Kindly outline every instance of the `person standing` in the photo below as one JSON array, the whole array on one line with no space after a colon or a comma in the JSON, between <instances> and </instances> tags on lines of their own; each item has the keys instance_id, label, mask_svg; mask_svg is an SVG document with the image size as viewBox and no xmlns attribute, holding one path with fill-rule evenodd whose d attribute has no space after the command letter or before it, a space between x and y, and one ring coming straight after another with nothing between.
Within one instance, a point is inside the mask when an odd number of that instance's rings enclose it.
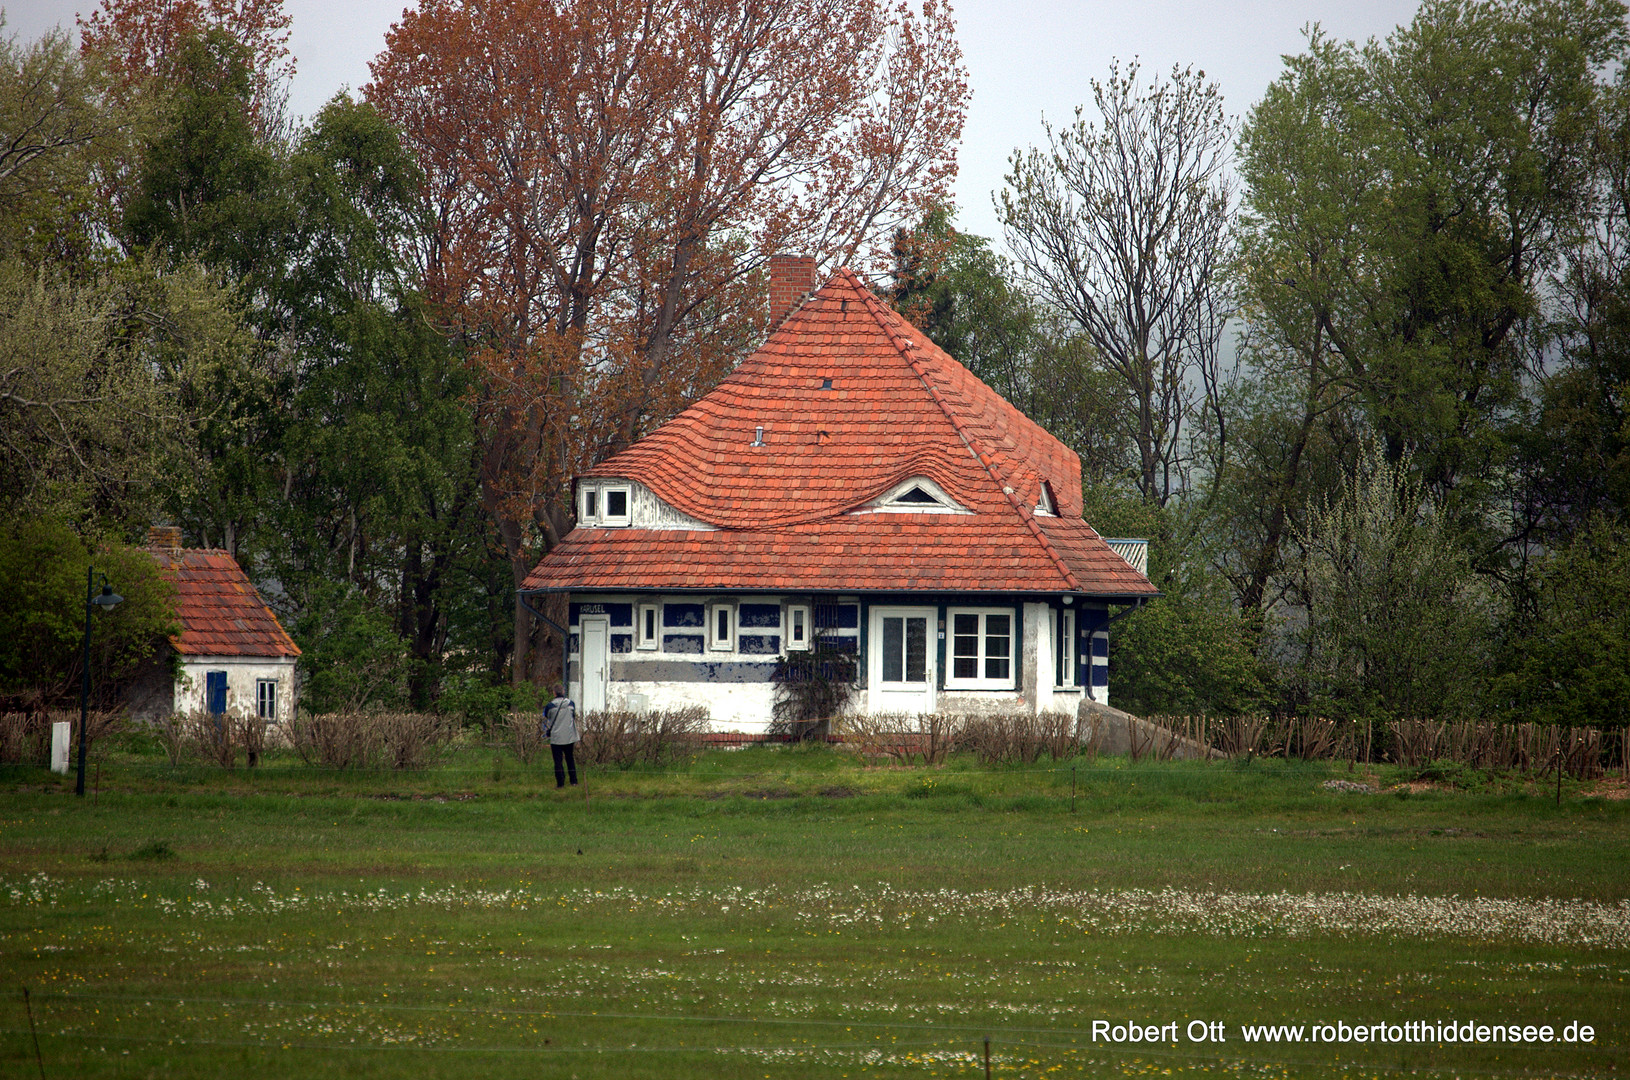
<instances>
[{"instance_id":1,"label":"person standing","mask_svg":"<svg viewBox=\"0 0 1630 1080\"><path fill-rule=\"evenodd\" d=\"M542 728L544 736L549 739L558 789L566 786L568 771L571 785L578 784L574 748L580 737L576 721L576 707L574 702L565 695L564 688L558 685L554 686L555 696L544 708Z\"/></svg>"}]
</instances>

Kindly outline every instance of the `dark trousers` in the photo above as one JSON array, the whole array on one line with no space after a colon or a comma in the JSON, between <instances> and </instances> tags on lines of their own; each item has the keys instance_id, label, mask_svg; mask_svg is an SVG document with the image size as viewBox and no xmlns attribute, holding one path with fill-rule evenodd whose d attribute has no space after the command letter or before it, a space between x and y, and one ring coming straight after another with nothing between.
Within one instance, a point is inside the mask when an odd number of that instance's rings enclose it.
<instances>
[{"instance_id":1,"label":"dark trousers","mask_svg":"<svg viewBox=\"0 0 1630 1080\"><path fill-rule=\"evenodd\" d=\"M574 744L551 744L551 750L553 758L555 777L557 781L557 787L565 787L567 776L569 769L570 781L574 786L578 783L574 752Z\"/></svg>"}]
</instances>

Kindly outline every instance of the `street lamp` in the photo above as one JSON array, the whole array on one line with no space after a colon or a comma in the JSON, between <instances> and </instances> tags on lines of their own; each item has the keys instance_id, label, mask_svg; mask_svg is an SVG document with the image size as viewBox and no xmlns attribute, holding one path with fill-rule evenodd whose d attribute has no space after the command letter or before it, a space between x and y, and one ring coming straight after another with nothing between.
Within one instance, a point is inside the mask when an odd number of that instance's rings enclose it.
<instances>
[{"instance_id":1,"label":"street lamp","mask_svg":"<svg viewBox=\"0 0 1630 1080\"><path fill-rule=\"evenodd\" d=\"M90 687L90 642L92 613L98 609L109 610L123 601L123 597L113 592L105 574L100 574L88 566L83 662L80 736L78 749L76 795L83 797L85 793L85 781L88 735L88 699ZM99 594L95 591L95 577L101 577L101 590Z\"/></svg>"}]
</instances>

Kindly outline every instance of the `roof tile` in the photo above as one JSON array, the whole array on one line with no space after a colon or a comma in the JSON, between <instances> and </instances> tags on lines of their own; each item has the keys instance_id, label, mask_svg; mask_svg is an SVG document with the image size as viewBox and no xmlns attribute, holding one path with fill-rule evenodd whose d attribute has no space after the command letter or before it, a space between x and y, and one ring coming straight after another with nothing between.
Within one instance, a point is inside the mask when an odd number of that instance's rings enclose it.
<instances>
[{"instance_id":1,"label":"roof tile","mask_svg":"<svg viewBox=\"0 0 1630 1080\"><path fill-rule=\"evenodd\" d=\"M524 589L659 588L936 589L950 591L1065 591L1107 596L1150 595L1157 590L1083 523L1079 458L885 305L850 270L840 270L778 326L762 346L712 391L648 437L593 468L587 475L635 480L683 513L717 527L717 531L576 529L539 563ZM854 515L855 511L911 476L928 476L973 514ZM1044 482L1050 487L1058 517L1034 514Z\"/></svg>"},{"instance_id":2,"label":"roof tile","mask_svg":"<svg viewBox=\"0 0 1630 1080\"><path fill-rule=\"evenodd\" d=\"M301 653L228 551L212 549L175 549L149 548L149 552L163 577L176 585L176 611L184 631L171 641L179 653L190 656L293 657Z\"/></svg>"}]
</instances>

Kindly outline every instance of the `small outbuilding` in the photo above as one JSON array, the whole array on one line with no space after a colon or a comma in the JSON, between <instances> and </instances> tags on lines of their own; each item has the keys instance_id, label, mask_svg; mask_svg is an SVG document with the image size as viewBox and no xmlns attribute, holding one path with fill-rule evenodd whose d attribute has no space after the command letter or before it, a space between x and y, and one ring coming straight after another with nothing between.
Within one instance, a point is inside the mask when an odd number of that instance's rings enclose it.
<instances>
[{"instance_id":1,"label":"small outbuilding","mask_svg":"<svg viewBox=\"0 0 1630 1080\"><path fill-rule=\"evenodd\" d=\"M839 270L815 290L814 260L783 258L772 263L772 333L720 386L647 437L575 480L576 527L532 570L521 594L569 593L569 691L585 710L704 705L718 726L761 731L770 723L777 659L821 643L856 657L858 709L869 712L1075 711L1083 699L1108 701L1108 643L1112 608L1139 605L1158 594L1143 571L1141 541L1107 542L1084 521L1079 458L883 303L850 270Z\"/></svg>"},{"instance_id":2,"label":"small outbuilding","mask_svg":"<svg viewBox=\"0 0 1630 1080\"><path fill-rule=\"evenodd\" d=\"M296 664L300 651L230 553L219 549L183 549L180 528L158 526L149 531L147 550L164 578L176 588L176 611L183 631L135 682L128 698L133 719L153 719L179 712L205 711L215 715L255 716L269 723L282 723L293 716L296 699Z\"/></svg>"}]
</instances>

